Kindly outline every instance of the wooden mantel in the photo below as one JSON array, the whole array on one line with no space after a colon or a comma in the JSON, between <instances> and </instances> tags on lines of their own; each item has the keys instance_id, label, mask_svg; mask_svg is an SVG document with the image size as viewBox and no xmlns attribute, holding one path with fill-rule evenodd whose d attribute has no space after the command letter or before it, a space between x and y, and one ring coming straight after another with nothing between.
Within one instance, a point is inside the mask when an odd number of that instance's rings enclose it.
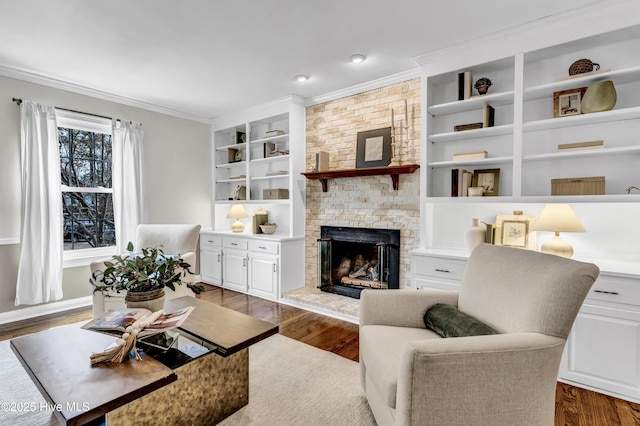
<instances>
[{"instance_id":1,"label":"wooden mantel","mask_svg":"<svg viewBox=\"0 0 640 426\"><path fill-rule=\"evenodd\" d=\"M390 175L393 183L393 189L398 191L399 185L399 174L410 174L415 172L420 166L416 164L407 164L407 165L361 168L334 170L311 172L303 172L302 175L311 180L320 180L323 192L327 192L328 188L328 179L367 176Z\"/></svg>"}]
</instances>

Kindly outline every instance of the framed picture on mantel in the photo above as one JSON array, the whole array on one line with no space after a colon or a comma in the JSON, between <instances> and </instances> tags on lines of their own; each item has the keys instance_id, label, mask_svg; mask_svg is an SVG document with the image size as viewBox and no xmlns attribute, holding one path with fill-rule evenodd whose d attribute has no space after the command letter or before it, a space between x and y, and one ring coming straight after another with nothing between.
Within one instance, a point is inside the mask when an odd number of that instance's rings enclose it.
<instances>
[{"instance_id":1,"label":"framed picture on mantel","mask_svg":"<svg viewBox=\"0 0 640 426\"><path fill-rule=\"evenodd\" d=\"M388 166L391 161L391 127L361 132L357 132L357 141L356 168L362 168Z\"/></svg>"}]
</instances>

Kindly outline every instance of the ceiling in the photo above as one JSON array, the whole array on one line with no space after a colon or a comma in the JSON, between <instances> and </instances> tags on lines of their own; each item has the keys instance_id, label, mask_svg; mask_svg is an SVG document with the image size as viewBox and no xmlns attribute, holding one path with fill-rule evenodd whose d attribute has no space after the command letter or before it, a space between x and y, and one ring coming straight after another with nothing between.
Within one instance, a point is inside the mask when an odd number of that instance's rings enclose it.
<instances>
[{"instance_id":1,"label":"ceiling","mask_svg":"<svg viewBox=\"0 0 640 426\"><path fill-rule=\"evenodd\" d=\"M178 114L207 119L293 94L307 99L417 68L414 57L484 35L598 2L594 0L547 0L525 1L503 0L209 0L121 0L99 1L77 0L0 0L0 66L6 70L30 73L163 108ZM355 53L366 54L368 59L360 64L349 63L348 57ZM308 74L311 79L302 83L295 81L296 74Z\"/></svg>"}]
</instances>

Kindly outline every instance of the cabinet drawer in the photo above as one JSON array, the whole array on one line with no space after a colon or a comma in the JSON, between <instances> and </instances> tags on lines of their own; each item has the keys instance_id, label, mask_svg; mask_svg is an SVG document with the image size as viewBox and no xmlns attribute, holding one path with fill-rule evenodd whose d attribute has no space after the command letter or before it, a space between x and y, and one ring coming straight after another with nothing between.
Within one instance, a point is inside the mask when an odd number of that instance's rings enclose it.
<instances>
[{"instance_id":1,"label":"cabinet drawer","mask_svg":"<svg viewBox=\"0 0 640 426\"><path fill-rule=\"evenodd\" d=\"M421 279L416 279L416 289L420 290L425 289L435 289L455 291L459 291L459 285L457 284L445 282L436 281Z\"/></svg>"},{"instance_id":2,"label":"cabinet drawer","mask_svg":"<svg viewBox=\"0 0 640 426\"><path fill-rule=\"evenodd\" d=\"M604 275L600 275L587 296L587 299L640 306L640 280L636 280L631 278L620 277Z\"/></svg>"},{"instance_id":3,"label":"cabinet drawer","mask_svg":"<svg viewBox=\"0 0 640 426\"><path fill-rule=\"evenodd\" d=\"M274 241L254 240L249 240L249 249L250 251L266 253L277 254L279 253L279 243Z\"/></svg>"},{"instance_id":4,"label":"cabinet drawer","mask_svg":"<svg viewBox=\"0 0 640 426\"><path fill-rule=\"evenodd\" d=\"M242 238L226 237L223 240L223 246L226 248L231 248L235 249L246 250L247 248L247 240Z\"/></svg>"},{"instance_id":5,"label":"cabinet drawer","mask_svg":"<svg viewBox=\"0 0 640 426\"><path fill-rule=\"evenodd\" d=\"M453 280L461 280L465 266L465 262L448 259L438 258L426 258L424 257L420 259L416 259L415 267L417 276L426 276L442 278Z\"/></svg>"},{"instance_id":6,"label":"cabinet drawer","mask_svg":"<svg viewBox=\"0 0 640 426\"><path fill-rule=\"evenodd\" d=\"M201 247L207 246L210 247L221 247L222 245L222 237L217 235L216 235L201 234L200 239L200 243Z\"/></svg>"}]
</instances>

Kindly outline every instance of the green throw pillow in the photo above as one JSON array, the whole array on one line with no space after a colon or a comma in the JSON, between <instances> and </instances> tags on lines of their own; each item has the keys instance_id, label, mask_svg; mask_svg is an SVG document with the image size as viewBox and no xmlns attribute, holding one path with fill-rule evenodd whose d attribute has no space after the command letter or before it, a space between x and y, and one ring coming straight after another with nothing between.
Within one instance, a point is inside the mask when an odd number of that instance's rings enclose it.
<instances>
[{"instance_id":1,"label":"green throw pillow","mask_svg":"<svg viewBox=\"0 0 640 426\"><path fill-rule=\"evenodd\" d=\"M481 335L500 334L496 330L473 317L462 312L452 306L444 304L436 304L427 310L424 316L424 320L425 326L443 337L459 337Z\"/></svg>"}]
</instances>

